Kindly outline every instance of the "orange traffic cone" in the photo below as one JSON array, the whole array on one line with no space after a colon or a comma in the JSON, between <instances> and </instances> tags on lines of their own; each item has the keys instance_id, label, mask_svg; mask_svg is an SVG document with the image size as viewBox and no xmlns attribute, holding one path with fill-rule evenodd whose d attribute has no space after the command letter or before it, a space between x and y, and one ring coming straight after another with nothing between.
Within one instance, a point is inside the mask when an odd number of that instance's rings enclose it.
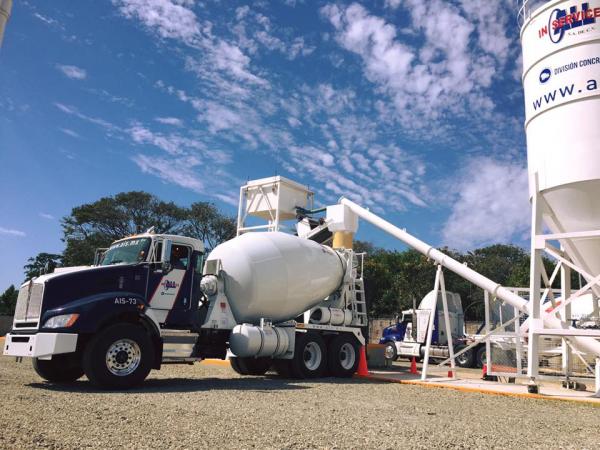
<instances>
[{"instance_id":1,"label":"orange traffic cone","mask_svg":"<svg viewBox=\"0 0 600 450\"><path fill-rule=\"evenodd\" d=\"M413 374L417 374L416 358L414 357L413 357L411 362L410 373Z\"/></svg>"},{"instance_id":2,"label":"orange traffic cone","mask_svg":"<svg viewBox=\"0 0 600 450\"><path fill-rule=\"evenodd\" d=\"M447 377L450 378L454 378L454 374L453 370L449 370L447 374Z\"/></svg>"},{"instance_id":3,"label":"orange traffic cone","mask_svg":"<svg viewBox=\"0 0 600 450\"><path fill-rule=\"evenodd\" d=\"M369 373L367 365L365 346L364 345L360 347L359 363L357 371L357 375L359 376L363 376L364 377L369 376Z\"/></svg>"},{"instance_id":4,"label":"orange traffic cone","mask_svg":"<svg viewBox=\"0 0 600 450\"><path fill-rule=\"evenodd\" d=\"M483 364L482 369L482 379L485 380L487 379L487 364Z\"/></svg>"}]
</instances>

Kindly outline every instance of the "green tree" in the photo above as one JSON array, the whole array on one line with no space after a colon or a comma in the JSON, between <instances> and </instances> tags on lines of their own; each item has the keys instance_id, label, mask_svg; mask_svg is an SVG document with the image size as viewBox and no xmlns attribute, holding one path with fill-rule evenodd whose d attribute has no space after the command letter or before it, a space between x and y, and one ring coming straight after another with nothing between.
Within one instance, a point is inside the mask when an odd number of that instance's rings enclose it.
<instances>
[{"instance_id":1,"label":"green tree","mask_svg":"<svg viewBox=\"0 0 600 450\"><path fill-rule=\"evenodd\" d=\"M219 244L235 237L237 229L236 223L234 219L221 214L214 204L207 202L196 202L191 205L186 214L187 224L183 229L183 233L191 237L197 238L204 243L207 253Z\"/></svg>"},{"instance_id":2,"label":"green tree","mask_svg":"<svg viewBox=\"0 0 600 450\"><path fill-rule=\"evenodd\" d=\"M57 266L61 263L62 259L62 255L41 252L37 256L28 258L28 264L24 265L25 277L25 282L40 275L44 273L47 267L50 272Z\"/></svg>"},{"instance_id":3,"label":"green tree","mask_svg":"<svg viewBox=\"0 0 600 450\"><path fill-rule=\"evenodd\" d=\"M111 242L129 235L141 233L152 227L159 233L169 233L176 234L184 230L187 213L186 209L178 206L172 202L164 202L151 194L139 191L133 191L118 194L113 197L105 197L92 203L86 204L73 208L70 215L61 219L66 246L63 257L65 266L85 265L93 262L95 248L109 246Z\"/></svg>"},{"instance_id":4,"label":"green tree","mask_svg":"<svg viewBox=\"0 0 600 450\"><path fill-rule=\"evenodd\" d=\"M412 307L414 298L417 305L426 294L433 289L436 268L433 262L415 250L409 249L401 252L378 249L367 255L365 262L365 286L367 303L371 317L390 317ZM506 286L528 287L529 281L529 254L519 247L511 245L493 245L464 254L445 248L439 250L497 282ZM448 291L458 293L461 297L467 320L483 320L483 291L449 270L444 270L445 285ZM552 268L552 262L544 261L550 274Z\"/></svg>"},{"instance_id":5,"label":"green tree","mask_svg":"<svg viewBox=\"0 0 600 450\"><path fill-rule=\"evenodd\" d=\"M18 290L11 284L0 296L0 314L10 315L14 315L17 300L18 296Z\"/></svg>"}]
</instances>

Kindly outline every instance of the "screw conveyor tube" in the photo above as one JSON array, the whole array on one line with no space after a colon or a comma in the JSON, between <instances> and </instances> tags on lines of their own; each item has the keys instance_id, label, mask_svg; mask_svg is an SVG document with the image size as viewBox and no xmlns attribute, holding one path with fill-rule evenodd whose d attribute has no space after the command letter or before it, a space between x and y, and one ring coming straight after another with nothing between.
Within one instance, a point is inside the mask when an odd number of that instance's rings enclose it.
<instances>
[{"instance_id":1,"label":"screw conveyor tube","mask_svg":"<svg viewBox=\"0 0 600 450\"><path fill-rule=\"evenodd\" d=\"M484 276L426 243L413 236L346 198L342 197L338 203L346 206L358 216L393 236L412 248L479 287L489 292L494 296L517 308L524 313L529 314L529 305L527 301L499 284ZM569 336L568 338L578 350L600 356L600 343L594 338ZM546 327L556 329L568 329L572 328L555 317L547 315L542 319Z\"/></svg>"}]
</instances>

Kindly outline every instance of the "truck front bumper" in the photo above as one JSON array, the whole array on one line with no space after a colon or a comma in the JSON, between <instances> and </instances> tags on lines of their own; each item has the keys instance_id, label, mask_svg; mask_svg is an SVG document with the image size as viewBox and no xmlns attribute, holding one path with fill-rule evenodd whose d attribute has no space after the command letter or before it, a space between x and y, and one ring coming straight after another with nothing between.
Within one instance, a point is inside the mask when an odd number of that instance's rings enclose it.
<instances>
[{"instance_id":1,"label":"truck front bumper","mask_svg":"<svg viewBox=\"0 0 600 450\"><path fill-rule=\"evenodd\" d=\"M78 334L60 333L39 333L30 335L24 334L7 334L5 340L4 345L3 354L7 356L26 357L49 358L53 355L58 354L70 353L76 351L77 338Z\"/></svg>"}]
</instances>

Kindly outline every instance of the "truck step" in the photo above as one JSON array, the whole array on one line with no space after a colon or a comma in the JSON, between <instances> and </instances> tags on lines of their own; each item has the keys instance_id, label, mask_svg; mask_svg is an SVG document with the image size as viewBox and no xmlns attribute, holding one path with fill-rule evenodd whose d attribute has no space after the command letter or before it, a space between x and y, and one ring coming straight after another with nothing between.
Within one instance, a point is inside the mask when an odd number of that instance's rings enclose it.
<instances>
[{"instance_id":1,"label":"truck step","mask_svg":"<svg viewBox=\"0 0 600 450\"><path fill-rule=\"evenodd\" d=\"M199 334L187 331L173 330L161 330L161 337L163 340L163 362L172 360L173 359L180 360L183 358L188 358L192 357L199 335Z\"/></svg>"}]
</instances>

